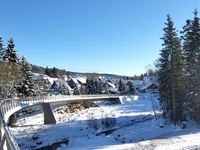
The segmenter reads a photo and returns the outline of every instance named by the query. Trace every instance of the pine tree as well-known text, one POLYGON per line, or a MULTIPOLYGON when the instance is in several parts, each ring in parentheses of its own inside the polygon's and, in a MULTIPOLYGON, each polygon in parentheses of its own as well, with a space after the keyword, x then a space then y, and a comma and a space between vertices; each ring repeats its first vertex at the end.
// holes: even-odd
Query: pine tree
POLYGON ((52 84, 50 89, 57 91, 59 88, 58 83, 57 85, 57 81, 54 81, 53 84, 52 84))
POLYGON ((187 102, 190 107, 189 109, 192 110, 192 116, 196 121, 200 122, 200 94, 199 96, 200 90, 200 65, 200 19, 197 15, 197 10, 194 11, 194 16, 193 20, 188 20, 187 19, 186 24, 183 28, 183 45, 184 55, 186 67, 187 74, 186 72, 187 78, 187 93, 188 93, 186 97, 188 100, 187 102))
POLYGON ((76 85, 75 89, 74 87, 73 95, 81 95, 80 89, 78 85, 76 85))
POLYGON ((51 77, 54 78, 58 78, 58 69, 54 67, 53 66, 52 73, 51 77))
POLYGON ((103 86, 101 82, 96 79, 98 78, 90 78, 86 80, 86 87, 85 85, 84 93, 89 94, 102 94, 102 90, 103 86))
POLYGON ((128 93, 133 94, 135 94, 136 90, 132 82, 130 81, 129 80, 127 84, 128 88, 128 93))
POLYGON ((163 41, 163 49, 161 50, 159 62, 160 62, 158 65, 159 69, 159 73, 160 95, 160 100, 161 106, 163 110, 163 115, 168 118, 172 121, 176 123, 177 121, 181 121, 184 119, 183 117, 184 89, 184 83, 185 85, 184 79, 183 56, 182 58, 181 44, 180 40, 177 35, 176 30, 174 27, 174 24, 170 16, 167 16, 167 23, 165 23, 166 27, 164 29, 164 35, 162 39, 163 41))
POLYGON ((27 61, 25 57, 23 57, 22 60, 22 66, 23 80, 20 82, 18 87, 17 88, 18 93, 22 96, 34 96, 36 94, 34 88, 34 83, 32 77, 31 66, 27 61))
POLYGON ((185 120, 184 111, 185 91, 185 78, 184 65, 182 52, 180 39, 177 37, 175 37, 174 44, 174 48, 172 52, 171 61, 171 74, 172 80, 171 78, 172 84, 172 92, 173 110, 173 122, 177 123, 176 122, 185 120))
POLYGON ((48 67, 46 67, 44 71, 45 75, 50 76, 50 71, 48 67))
POLYGON ((85 86, 81 85, 79 89, 81 95, 85 95, 86 93, 86 91, 85 86))
POLYGON ((0 60, 3 60, 4 52, 3 45, 4 47, 3 43, 3 40, 1 36, 0 39, 0 60))
POLYGON ((97 82, 97 93, 95 94, 102 94, 103 88, 103 83, 99 81, 95 81, 97 82))
POLYGON ((124 93, 126 89, 125 90, 125 86, 121 79, 119 81, 119 85, 118 90, 120 93, 124 93))
POLYGON ((93 88, 93 84, 92 86, 93 83, 91 79, 87 79, 86 82, 86 87, 85 88, 86 94, 93 94, 94 89, 93 88))
POLYGON ((4 56, 3 59, 3 60, 7 60, 14 63, 19 63, 19 61, 15 48, 15 46, 13 38, 11 38, 8 42, 8 46, 4 56))
POLYGON ((192 20, 188 20, 187 19, 186 24, 183 28, 183 31, 181 33, 183 34, 182 38, 183 42, 183 52, 185 64, 185 68, 188 74, 187 73, 187 77, 192 71, 192 68, 194 63, 194 59, 193 59, 195 56, 195 52, 192 48, 191 50, 192 42, 192 20))

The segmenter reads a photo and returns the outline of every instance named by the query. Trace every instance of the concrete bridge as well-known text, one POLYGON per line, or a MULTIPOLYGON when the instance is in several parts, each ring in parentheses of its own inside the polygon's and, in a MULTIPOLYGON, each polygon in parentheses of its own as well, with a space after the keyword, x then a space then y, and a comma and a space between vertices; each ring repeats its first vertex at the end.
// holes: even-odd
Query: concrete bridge
POLYGON ((56 124, 56 121, 52 112, 50 104, 54 103, 59 104, 65 104, 74 102, 99 101, 109 100, 110 101, 119 101, 119 96, 111 95, 92 95, 64 96, 60 95, 58 96, 37 97, 34 97, 10 99, 1 100, 0 105, 0 150, 20 150, 19 146, 18 145, 7 124, 10 116, 16 112, 26 108, 32 107, 37 105, 41 105, 44 113, 44 124, 56 124))

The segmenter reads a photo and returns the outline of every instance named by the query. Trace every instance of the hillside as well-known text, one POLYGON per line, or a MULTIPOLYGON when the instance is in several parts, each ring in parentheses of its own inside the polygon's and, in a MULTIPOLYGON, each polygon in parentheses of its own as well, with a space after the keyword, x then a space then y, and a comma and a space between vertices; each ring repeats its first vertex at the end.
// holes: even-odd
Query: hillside
MULTIPOLYGON (((125 76, 112 74, 106 73, 99 73, 93 72, 95 73, 80 72, 66 71, 65 69, 61 69, 55 68, 56 70, 57 70, 58 74, 61 75, 65 75, 73 77, 84 76, 90 77, 91 76, 94 74, 98 75, 99 76, 103 76, 107 78, 123 79, 127 78, 132 79, 133 79, 133 76, 125 76)), ((47 68, 51 70, 54 68, 50 68, 46 67, 46 68, 41 66, 33 65, 32 66, 32 71, 35 73, 40 73, 44 74, 45 73, 45 69, 47 68)), ((138 77, 139 79, 139 76, 138 77)))

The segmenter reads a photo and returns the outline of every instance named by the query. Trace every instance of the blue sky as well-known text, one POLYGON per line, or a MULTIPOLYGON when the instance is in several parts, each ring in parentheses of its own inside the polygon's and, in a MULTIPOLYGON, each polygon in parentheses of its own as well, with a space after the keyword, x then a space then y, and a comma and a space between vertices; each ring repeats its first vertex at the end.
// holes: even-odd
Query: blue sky
POLYGON ((62 68, 72 71, 89 72, 111 73, 123 75, 131 75, 140 74, 145 72, 145 66, 153 63, 159 56, 159 51, 162 47, 160 38, 163 34, 163 29, 167 13, 171 15, 179 31, 184 24, 186 19, 193 18, 193 11, 195 7, 200 11, 200 0, 110 0, 35 0, 29 1, 25 0, 13 1, 11 0, 1 1, 0 14, 1 21, 0 24, 0 34, 4 39, 6 44, 8 39, 12 36, 15 40, 17 50, 20 56, 25 55, 30 62, 37 65, 62 68))

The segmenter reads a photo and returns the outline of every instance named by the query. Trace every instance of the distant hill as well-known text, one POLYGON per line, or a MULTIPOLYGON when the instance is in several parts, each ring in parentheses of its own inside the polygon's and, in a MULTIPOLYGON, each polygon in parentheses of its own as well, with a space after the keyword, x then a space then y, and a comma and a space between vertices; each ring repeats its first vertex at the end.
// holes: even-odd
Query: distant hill
MULTIPOLYGON (((32 65, 32 72, 37 73, 46 74, 47 68, 50 72, 54 72, 55 73, 55 71, 57 75, 60 76, 66 75, 67 76, 75 77, 80 76, 84 76, 89 77, 94 74, 101 76, 103 76, 107 78, 121 79, 134 78, 129 76, 124 76, 112 74, 106 73, 85 73, 77 72, 67 71, 64 69, 59 69, 54 67, 54 68, 43 67, 35 65, 32 65)), ((53 75, 55 78, 55 74, 53 75)))

